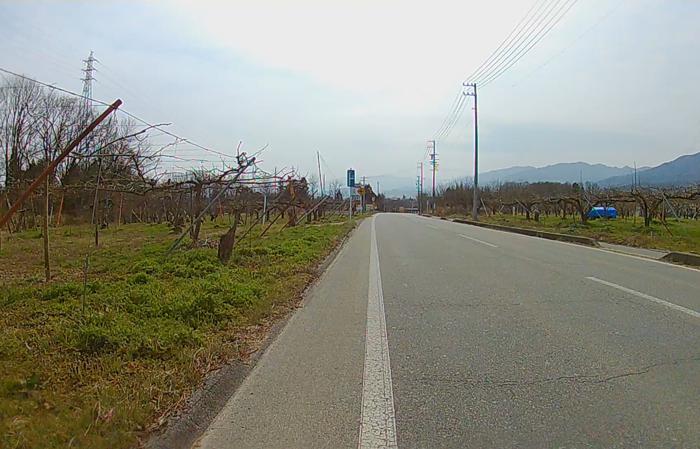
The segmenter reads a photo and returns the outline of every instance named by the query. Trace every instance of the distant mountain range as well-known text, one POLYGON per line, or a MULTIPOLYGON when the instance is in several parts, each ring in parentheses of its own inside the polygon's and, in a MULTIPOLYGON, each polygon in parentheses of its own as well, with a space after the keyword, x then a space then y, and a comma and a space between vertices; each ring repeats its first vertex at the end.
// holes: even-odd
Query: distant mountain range
MULTIPOLYGON (((606 187, 619 187, 632 185, 634 177, 634 169, 630 167, 613 167, 602 164, 591 164, 583 162, 559 163, 542 167, 522 166, 517 166, 480 173, 479 181, 481 185, 491 184, 501 182, 566 182, 571 183, 581 181, 594 183, 606 187)), ((637 167, 637 175, 640 185, 671 186, 680 186, 700 184, 700 153, 685 155, 655 167, 637 167)), ((380 176, 372 178, 381 181, 382 192, 389 197, 415 196, 415 180, 406 177, 394 176, 380 176)), ((429 177, 426 177, 425 190, 429 193, 429 177)))
MULTIPOLYGON (((638 181, 640 185, 669 186, 680 186, 700 184, 700 152, 694 154, 686 155, 652 168, 647 169, 640 173, 638 171, 638 181)), ((615 176, 601 180, 598 184, 602 186, 625 186, 634 184, 632 175, 628 174, 627 175, 615 176)))
MULTIPOLYGON (((485 184, 500 182, 570 182, 590 182, 607 187, 632 185, 634 181, 634 169, 630 167, 613 167, 602 164, 591 164, 582 162, 560 163, 541 167, 519 166, 485 172, 480 175, 480 183, 485 184)), ((674 160, 662 164, 656 167, 637 167, 637 178, 640 185, 647 186, 680 186, 700 184, 700 153, 681 156, 674 160)))
MULTIPOLYGON (((613 167, 602 164, 591 164, 584 162, 575 162, 571 163, 559 163, 542 167, 520 166, 480 173, 480 182, 486 184, 500 182, 526 182, 530 183, 546 181, 555 182, 591 182, 596 183, 607 178, 630 175, 635 170, 630 167, 613 167)), ((641 167, 638 171, 646 169, 641 167)))

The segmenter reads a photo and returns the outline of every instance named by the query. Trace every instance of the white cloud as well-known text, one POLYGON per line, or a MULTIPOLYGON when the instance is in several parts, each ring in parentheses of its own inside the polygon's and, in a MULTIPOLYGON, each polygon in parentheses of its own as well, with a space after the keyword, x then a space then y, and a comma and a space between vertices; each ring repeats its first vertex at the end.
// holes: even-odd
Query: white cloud
MULTIPOLYGON (((442 106, 445 96, 450 96, 455 87, 511 28, 531 4, 523 1, 491 2, 443 1, 319 1, 315 0, 271 1, 195 2, 182 0, 175 4, 175 12, 185 18, 211 44, 230 49, 265 66, 299 72, 336 89, 353 91, 391 102, 392 108, 400 110, 442 106)), ((374 101, 375 107, 383 103, 374 101)))
MULTIPOLYGON (((462 80, 489 55, 536 0, 352 1, 315 0, 181 1, 171 2, 15 2, 0 2, 0 24, 8 38, 0 40, 2 65, 79 91, 81 60, 93 49, 103 63, 94 92, 100 98, 124 97, 127 109, 152 120, 174 122, 173 130, 204 144, 228 151, 242 138, 249 149, 271 144, 265 155, 266 166, 295 166, 314 171, 317 148, 340 176, 350 164, 364 174, 413 172, 427 140, 441 123, 462 80), (118 34, 103 28, 106 19, 122 24, 118 34), (121 84, 112 87, 108 75, 121 84), (86 26, 71 27, 77 19, 86 26)), ((483 170, 509 166, 580 160, 613 164, 654 164, 697 149, 699 112, 697 47, 699 3, 679 0, 579 0, 567 18, 525 58, 497 82, 480 91, 481 161, 483 170), (582 38, 578 38, 620 1, 617 11, 582 38)), ((439 144, 443 177, 471 172, 471 127, 466 110, 451 136, 439 144)))

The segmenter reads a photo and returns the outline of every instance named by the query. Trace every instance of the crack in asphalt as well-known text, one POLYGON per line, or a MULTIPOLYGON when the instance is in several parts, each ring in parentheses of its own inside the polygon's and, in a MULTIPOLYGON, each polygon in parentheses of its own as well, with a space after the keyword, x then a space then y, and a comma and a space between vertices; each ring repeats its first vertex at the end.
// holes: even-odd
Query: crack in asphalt
POLYGON ((612 376, 602 379, 595 383, 601 383, 622 378, 633 376, 646 374, 653 369, 664 366, 676 366, 685 363, 689 363, 696 362, 700 361, 700 357, 693 357, 695 358, 690 358, 674 360, 667 362, 660 362, 649 365, 646 366, 637 371, 633 371, 612 376))
POLYGON ((418 380, 428 384, 437 383, 444 383, 463 384, 477 387, 481 386, 488 387, 500 387, 527 386, 565 381, 566 382, 596 384, 600 384, 605 383, 619 379, 646 374, 657 368, 667 366, 677 366, 686 363, 691 363, 700 362, 700 357, 695 357, 691 358, 679 359, 665 362, 659 362, 642 367, 636 370, 605 377, 598 375, 573 374, 534 380, 508 380, 498 381, 486 379, 482 380, 472 379, 463 379, 431 378, 423 377, 418 380))

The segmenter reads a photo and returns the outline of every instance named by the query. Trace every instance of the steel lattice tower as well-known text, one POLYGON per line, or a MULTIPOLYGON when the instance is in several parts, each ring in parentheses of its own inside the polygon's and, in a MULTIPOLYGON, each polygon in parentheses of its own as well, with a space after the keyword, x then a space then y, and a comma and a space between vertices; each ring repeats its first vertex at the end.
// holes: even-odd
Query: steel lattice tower
POLYGON ((94 64, 97 60, 94 56, 94 52, 91 50, 89 57, 83 61, 86 67, 82 69, 84 76, 81 80, 83 81, 83 88, 82 92, 85 110, 88 117, 92 114, 92 83, 95 79, 93 73, 95 71, 94 64))

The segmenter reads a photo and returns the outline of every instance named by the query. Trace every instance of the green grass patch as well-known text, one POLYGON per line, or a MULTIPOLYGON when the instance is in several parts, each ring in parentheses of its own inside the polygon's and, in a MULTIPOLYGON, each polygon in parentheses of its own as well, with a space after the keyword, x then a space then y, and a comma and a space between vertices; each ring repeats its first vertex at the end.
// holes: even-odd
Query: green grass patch
MULTIPOLYGON (((95 447, 124 448, 134 446, 159 419, 195 388, 210 369, 237 357, 244 357, 256 343, 250 339, 251 329, 295 300, 314 275, 314 268, 352 227, 353 222, 316 224, 285 229, 275 226, 265 238, 241 241, 228 265, 219 264, 214 248, 183 249, 165 257, 165 248, 174 238, 165 225, 134 224, 102 231, 100 249, 92 249, 94 236, 90 227, 72 226, 52 230, 52 259, 55 278, 48 284, 42 282, 41 240, 32 229, 3 241, 0 304, 4 313, 0 314, 0 447, 16 448, 57 447, 95 447), (88 281, 84 283, 82 269, 86 253, 91 253, 88 281)), ((226 221, 204 225, 201 238, 215 240, 227 229, 226 221)))

